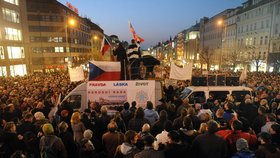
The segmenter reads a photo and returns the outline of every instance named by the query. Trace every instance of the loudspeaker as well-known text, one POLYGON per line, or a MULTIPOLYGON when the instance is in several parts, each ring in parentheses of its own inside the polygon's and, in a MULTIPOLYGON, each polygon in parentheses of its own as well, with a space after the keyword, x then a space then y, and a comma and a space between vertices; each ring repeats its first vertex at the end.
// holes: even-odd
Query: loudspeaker
POLYGON ((217 86, 225 86, 226 82, 226 77, 223 75, 218 75, 217 78, 217 86))
POLYGON ((207 86, 207 78, 205 77, 192 77, 192 83, 191 81, 192 86, 207 86))
POLYGON ((216 81, 217 83, 216 79, 216 75, 208 75, 208 86, 216 86, 216 81))
POLYGON ((227 77, 226 80, 226 85, 229 86, 239 86, 239 77, 227 77))

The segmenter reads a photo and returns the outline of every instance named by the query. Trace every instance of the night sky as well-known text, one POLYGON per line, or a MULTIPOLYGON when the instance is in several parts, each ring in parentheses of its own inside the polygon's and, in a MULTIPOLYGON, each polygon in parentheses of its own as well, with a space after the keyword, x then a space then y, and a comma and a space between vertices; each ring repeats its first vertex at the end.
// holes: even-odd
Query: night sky
POLYGON ((179 32, 193 25, 200 20, 201 17, 210 17, 226 9, 240 6, 247 0, 57 0, 65 5, 67 1, 77 8, 79 9, 79 15, 88 17, 102 28, 106 34, 111 35, 113 34, 118 35, 120 40, 130 41, 132 38, 128 28, 128 21, 130 20, 138 35, 146 40, 142 45, 142 48, 147 48, 156 44, 161 41, 167 41, 171 36, 173 37, 179 32))

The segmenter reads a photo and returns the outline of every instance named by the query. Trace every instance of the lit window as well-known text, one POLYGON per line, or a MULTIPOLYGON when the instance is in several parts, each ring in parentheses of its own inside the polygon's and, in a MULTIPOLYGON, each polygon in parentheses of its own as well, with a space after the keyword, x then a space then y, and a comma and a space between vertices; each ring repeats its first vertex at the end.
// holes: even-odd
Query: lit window
POLYGON ((11 65, 10 68, 10 72, 11 76, 18 76, 16 75, 20 76, 23 76, 27 74, 26 69, 26 65, 24 64, 20 64, 22 65, 11 65))
POLYGON ((0 59, 5 59, 4 50, 3 46, 0 46, 0 59))
POLYGON ((7 71, 5 66, 0 66, 0 76, 7 76, 7 71))
POLYGON ((7 47, 8 57, 10 59, 21 59, 25 57, 24 50, 24 48, 22 47, 13 47, 9 46, 7 47))
POLYGON ((11 10, 7 8, 2 8, 3 18, 4 19, 11 22, 18 23, 20 22, 19 13, 13 10, 11 10))
POLYGON ((55 51, 56 53, 60 52, 64 52, 64 48, 62 47, 55 47, 55 51))
POLYGON ((12 28, 7 28, 6 26, 5 31, 5 36, 6 40, 10 40, 21 41, 22 39, 21 30, 14 29, 12 28))
POLYGON ((4 1, 12 4, 19 5, 19 0, 4 0, 4 1))

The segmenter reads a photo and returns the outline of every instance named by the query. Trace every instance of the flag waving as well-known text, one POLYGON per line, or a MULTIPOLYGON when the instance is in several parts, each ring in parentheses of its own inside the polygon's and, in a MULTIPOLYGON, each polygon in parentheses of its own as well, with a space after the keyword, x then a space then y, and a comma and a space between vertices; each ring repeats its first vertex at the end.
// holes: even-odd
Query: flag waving
POLYGON ((137 35, 135 31, 135 30, 130 22, 131 21, 128 21, 129 29, 131 33, 132 34, 135 41, 140 41, 141 43, 144 42, 144 39, 137 35))
POLYGON ((100 61, 90 61, 89 64, 89 81, 95 80, 93 81, 109 81, 120 80, 120 75, 121 67, 120 62, 116 62, 100 61))
POLYGON ((109 50, 110 46, 110 44, 107 39, 105 35, 104 35, 101 46, 101 50, 100 50, 103 56, 105 53, 106 52, 109 50))

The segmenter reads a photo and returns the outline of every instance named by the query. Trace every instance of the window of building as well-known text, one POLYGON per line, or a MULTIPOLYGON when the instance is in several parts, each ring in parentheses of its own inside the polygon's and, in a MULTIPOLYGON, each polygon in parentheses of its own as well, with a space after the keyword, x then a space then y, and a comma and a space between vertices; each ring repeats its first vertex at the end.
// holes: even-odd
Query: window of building
POLYGON ((5 38, 6 40, 10 40, 21 41, 22 39, 22 37, 21 30, 16 29, 12 28, 5 27, 5 38))
POLYGON ((264 27, 264 21, 261 21, 261 29, 265 28, 264 27))
POLYGON ((264 44, 267 44, 268 42, 268 36, 265 36, 264 44))
POLYGON ((275 28, 274 33, 277 34, 279 33, 278 26, 279 28, 279 24, 275 24, 275 28))
POLYGON ((257 44, 256 43, 256 37, 254 37, 253 41, 253 45, 257 44))
POLYGON ((255 23, 254 26, 254 30, 258 29, 257 28, 257 23, 255 23))
POLYGON ((0 59, 5 59, 4 50, 3 46, 0 46, 0 59))
POLYGON ((261 35, 260 40, 260 45, 264 44, 263 43, 263 37, 261 35))
POLYGON ((25 57, 24 50, 24 48, 22 47, 15 47, 9 46, 7 47, 8 57, 10 59, 21 59, 25 57))
POLYGON ((19 5, 19 0, 4 0, 4 1, 12 4, 19 5))
POLYGON ((7 8, 2 8, 3 18, 4 19, 10 22, 18 23, 20 22, 19 18, 20 20, 19 16, 19 13, 13 10, 11 10, 7 8))
POLYGON ((269 28, 269 20, 266 20, 266 28, 269 28))
POLYGON ((57 53, 64 52, 64 48, 62 47, 55 47, 55 52, 57 53))
POLYGON ((23 76, 27 74, 26 71, 26 65, 25 64, 22 64, 18 65, 11 65, 10 68, 10 73, 12 77, 13 75, 13 77, 18 75, 19 76, 23 76))
POLYGON ((0 66, 0 76, 5 77, 3 76, 7 76, 7 74, 6 67, 4 66, 0 66))

